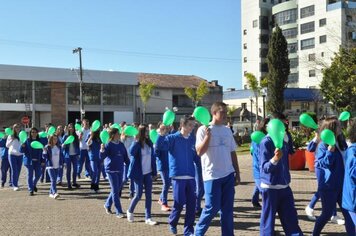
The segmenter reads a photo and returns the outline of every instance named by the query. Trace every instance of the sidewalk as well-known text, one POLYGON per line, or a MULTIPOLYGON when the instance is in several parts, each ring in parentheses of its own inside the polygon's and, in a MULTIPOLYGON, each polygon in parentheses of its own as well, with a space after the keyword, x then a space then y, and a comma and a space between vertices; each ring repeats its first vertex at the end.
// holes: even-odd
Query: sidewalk
MULTIPOLYGON (((160 181, 154 182, 153 191, 152 216, 153 220, 158 221, 160 225, 152 226, 144 225, 144 198, 139 202, 135 210, 135 223, 128 223, 126 219, 119 219, 112 215, 106 215, 103 206, 110 190, 108 182, 101 182, 101 193, 97 194, 91 193, 89 180, 80 180, 81 188, 73 191, 67 191, 64 187, 59 187, 60 199, 55 200, 48 197, 49 184, 39 184, 37 194, 33 197, 28 196, 25 177, 27 170, 23 167, 20 181, 22 191, 16 192, 7 187, 0 189, 0 235, 118 235, 133 236, 148 235, 152 236, 161 235, 170 235, 168 228, 167 220, 169 213, 160 211, 160 207, 157 202, 161 188, 160 181)), ((251 170, 251 156, 239 156, 242 184, 236 187, 234 210, 235 235, 259 235, 259 217, 260 211, 253 208, 250 203, 252 191, 254 187, 251 170)), ((294 192, 295 201, 299 216, 299 223, 305 235, 311 235, 314 223, 307 219, 304 210, 316 189, 315 174, 303 169, 303 171, 292 171, 292 182, 291 186, 294 192)), ((328 223, 323 231, 324 235, 346 235, 344 226, 328 223)), ((219 218, 215 218, 206 235, 214 236, 221 235, 219 218)), ((128 187, 126 185, 121 201, 124 211, 129 206, 128 187)), ((285 235, 277 218, 276 228, 280 235, 285 235)), ((184 219, 181 217, 178 232, 182 236, 184 219)), ((320 213, 320 203, 317 203, 316 214, 320 213)), ((169 199, 172 196, 170 192, 169 199)))

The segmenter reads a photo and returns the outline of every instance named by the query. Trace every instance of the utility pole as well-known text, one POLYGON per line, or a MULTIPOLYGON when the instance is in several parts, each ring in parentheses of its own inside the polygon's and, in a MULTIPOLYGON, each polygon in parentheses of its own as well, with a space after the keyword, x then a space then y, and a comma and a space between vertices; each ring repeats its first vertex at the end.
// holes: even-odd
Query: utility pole
POLYGON ((82 61, 81 52, 82 48, 80 47, 73 49, 73 54, 78 53, 79 55, 79 61, 80 65, 79 69, 80 73, 80 106, 80 114, 81 122, 84 119, 85 115, 85 113, 83 101, 83 76, 82 61))

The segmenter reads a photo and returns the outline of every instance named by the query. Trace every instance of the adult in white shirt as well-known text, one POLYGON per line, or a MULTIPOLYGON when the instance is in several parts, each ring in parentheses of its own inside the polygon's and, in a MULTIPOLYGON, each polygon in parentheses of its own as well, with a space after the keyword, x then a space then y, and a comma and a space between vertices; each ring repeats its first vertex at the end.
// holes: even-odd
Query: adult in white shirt
POLYGON ((86 142, 88 138, 90 135, 90 128, 88 119, 83 119, 82 122, 82 127, 81 132, 77 133, 78 137, 79 137, 80 157, 77 166, 77 175, 80 180, 81 177, 81 173, 83 168, 84 162, 85 164, 85 176, 90 178, 91 174, 91 169, 89 157, 88 152, 89 148, 86 142))
POLYGON ((233 235, 233 214, 234 192, 235 194, 234 186, 240 183, 239 168, 236 153, 236 145, 231 130, 225 126, 227 114, 227 105, 222 102, 215 102, 211 108, 212 120, 209 127, 202 126, 198 129, 196 137, 196 149, 198 154, 201 158, 205 195, 205 207, 196 226, 195 235, 200 236, 205 234, 212 220, 220 210, 221 212, 221 229, 222 235, 233 235))
POLYGON ((18 182, 22 166, 23 158, 23 153, 20 152, 21 144, 19 139, 20 125, 14 123, 13 128, 13 134, 7 137, 6 146, 9 150, 8 149, 9 160, 11 171, 11 178, 13 186, 14 191, 18 191, 19 189, 18 182))

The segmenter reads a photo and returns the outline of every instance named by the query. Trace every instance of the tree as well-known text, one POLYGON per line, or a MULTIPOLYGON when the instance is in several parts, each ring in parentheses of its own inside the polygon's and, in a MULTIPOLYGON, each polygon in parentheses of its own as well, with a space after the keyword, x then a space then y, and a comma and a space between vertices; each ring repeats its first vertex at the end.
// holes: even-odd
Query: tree
POLYGON ((143 122, 145 122, 146 116, 146 106, 148 102, 152 95, 152 93, 155 87, 155 84, 151 83, 148 83, 144 84, 144 83, 139 85, 139 92, 141 100, 144 106, 143 114, 144 114, 143 118, 143 122))
MULTIPOLYGON (((260 87, 256 77, 251 73, 246 73, 245 76, 247 80, 248 87, 252 90, 255 96, 256 103, 256 121, 258 118, 258 97, 260 96, 261 86, 260 87)), ((251 112, 252 114, 252 111, 251 112)))
POLYGON ((198 106, 199 103, 203 98, 209 91, 206 81, 201 81, 198 86, 197 88, 187 87, 186 87, 184 91, 187 96, 192 100, 194 107, 198 106))
POLYGON ((281 30, 278 25, 277 25, 270 38, 269 43, 269 48, 267 58, 269 72, 267 75, 267 95, 268 93, 267 109, 271 112, 283 112, 285 108, 284 103, 284 91, 286 87, 288 82, 288 78, 290 71, 290 62, 288 58, 287 41, 283 35, 281 30))
POLYGON ((233 105, 232 106, 228 105, 227 108, 227 116, 229 117, 229 121, 232 122, 232 117, 233 113, 237 110, 237 107, 233 105))
POLYGON ((332 108, 338 112, 345 110, 352 112, 356 112, 356 48, 352 48, 348 49, 344 48, 340 48, 339 52, 334 54, 335 56, 332 61, 331 65, 323 70, 323 79, 320 85, 321 92, 326 99, 331 103, 332 108))

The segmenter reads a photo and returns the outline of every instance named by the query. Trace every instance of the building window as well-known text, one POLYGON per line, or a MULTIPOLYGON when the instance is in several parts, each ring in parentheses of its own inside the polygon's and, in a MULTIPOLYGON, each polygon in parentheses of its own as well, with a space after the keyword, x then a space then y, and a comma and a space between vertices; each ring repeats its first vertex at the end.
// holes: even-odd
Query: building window
POLYGON ((271 4, 274 4, 274 0, 271 0, 271 4))
POLYGON ((296 37, 298 33, 298 29, 297 28, 293 28, 291 29, 287 29, 282 31, 282 33, 286 39, 295 38, 296 38, 296 37))
POLYGON ((160 91, 156 90, 154 92, 154 96, 159 97, 160 95, 160 91))
POLYGON ((348 33, 349 39, 349 40, 356 41, 356 32, 350 32, 348 33))
POLYGON ((260 51, 260 57, 262 58, 266 58, 268 54, 268 48, 261 48, 260 51))
POLYGON ((315 77, 316 76, 315 72, 316 74, 315 70, 309 70, 309 77, 315 77))
POLYGON ((313 54, 309 54, 308 57, 308 61, 315 61, 316 55, 315 57, 315 53, 311 53, 313 54))
POLYGON ((296 43, 292 43, 287 45, 288 51, 290 53, 296 53, 298 48, 298 44, 296 43))
POLYGON ((315 47, 315 42, 314 38, 309 38, 311 39, 306 39, 301 41, 301 50, 310 49, 315 47))
POLYGON ((248 62, 247 61, 247 57, 244 57, 244 63, 248 62))
POLYGON ((288 83, 297 83, 298 81, 298 73, 290 73, 290 75, 288 77, 288 83))
POLYGON ((314 10, 314 5, 312 5, 307 7, 301 8, 300 13, 300 18, 304 18, 309 16, 313 16, 314 14, 315 8, 314 10))
POLYGON ((266 2, 266 0, 263 0, 263 2, 266 2))
POLYGON ((321 52, 321 57, 324 57, 324 52, 321 52))
POLYGON ((327 39, 327 36, 325 35, 323 35, 319 37, 319 42, 320 44, 325 43, 326 43, 327 39))
POLYGON ((1 90, 0 103, 32 103, 32 81, 7 80, 0 80, 0 86, 1 90))
POLYGON ((297 9, 291 9, 293 10, 288 10, 281 12, 278 13, 274 15, 275 23, 279 25, 279 26, 292 23, 296 23, 297 17, 297 9))
POLYGON ((290 68, 297 68, 298 66, 298 58, 294 58, 290 59, 290 68))
POLYGON ((310 108, 310 106, 309 102, 301 102, 301 109, 302 111, 307 110, 311 109, 310 108))
POLYGON ((193 103, 191 99, 185 95, 173 95, 172 100, 173 106, 180 107, 193 107, 193 103))
POLYGON ((133 104, 133 88, 132 86, 124 85, 105 85, 107 84, 103 85, 103 104, 106 105, 113 105, 128 106, 132 106, 133 104))
POLYGON ((266 63, 261 63, 260 66, 260 71, 263 72, 268 72, 268 64, 266 63))
POLYGON ((324 19, 320 19, 319 22, 319 27, 322 27, 326 25, 326 18, 322 18, 324 19))
POLYGON ((260 19, 261 25, 261 29, 269 30, 269 20, 268 16, 261 16, 260 19))
POLYGON ((261 34, 260 37, 260 43, 267 44, 269 43, 269 35, 267 34, 261 34))
POLYGON ((301 34, 310 33, 308 32, 313 32, 315 31, 315 27, 314 20, 313 22, 309 22, 304 24, 301 24, 301 34))
MULTIPOLYGON (((36 104, 51 104, 51 83, 49 82, 36 81, 35 84, 35 100, 36 104)), ((65 84, 64 82, 63 84, 65 84)))
POLYGON ((291 110, 292 105, 291 107, 291 101, 285 101, 284 103, 286 111, 287 110, 291 110))
POLYGON ((259 27, 258 26, 258 20, 254 20, 253 23, 253 28, 259 27))
POLYGON ((245 28, 243 31, 244 36, 245 35, 247 35, 247 30, 245 28))
POLYGON ((99 84, 90 84, 88 83, 83 85, 83 104, 86 105, 100 105, 101 97, 101 85, 99 84))
POLYGON ((244 43, 243 48, 246 49, 247 49, 247 43, 244 43))

